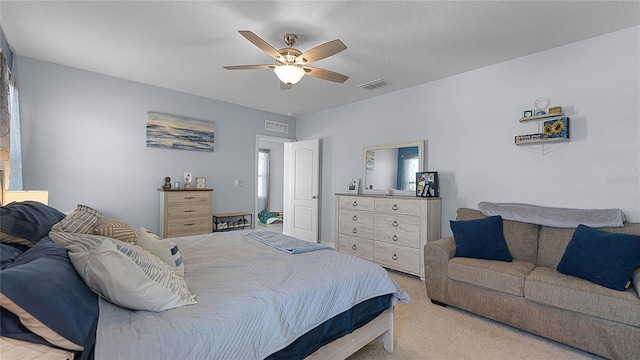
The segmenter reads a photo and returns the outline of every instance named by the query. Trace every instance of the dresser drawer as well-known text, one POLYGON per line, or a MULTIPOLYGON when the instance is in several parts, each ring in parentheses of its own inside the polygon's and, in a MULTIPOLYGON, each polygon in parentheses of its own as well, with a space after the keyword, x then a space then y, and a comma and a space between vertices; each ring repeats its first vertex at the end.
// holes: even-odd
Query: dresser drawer
POLYGON ((376 228, 386 229, 391 230, 399 230, 409 232, 413 232, 419 235, 420 229, 421 219, 418 217, 407 216, 397 215, 392 215, 381 213, 375 213, 375 224, 376 228))
POLYGON ((395 198, 393 199, 375 198, 375 211, 380 212, 394 214, 417 216, 420 216, 420 201, 403 199, 399 199, 395 198))
POLYGON ((168 219, 167 234, 165 237, 172 237, 192 235, 210 233, 212 230, 212 222, 211 218, 207 216, 208 217, 194 217, 174 219, 168 219))
POLYGON ((339 196, 339 207, 342 209, 348 209, 369 210, 373 211, 375 206, 374 202, 374 198, 353 196, 339 196))
POLYGON ((189 203, 187 204, 205 203, 209 204, 210 198, 210 191, 174 191, 172 192, 168 192, 166 195, 167 202, 169 206, 180 203, 180 204, 189 203))
POLYGON ((369 239, 373 239, 374 233, 374 225, 355 224, 352 222, 344 222, 340 221, 338 226, 339 230, 339 234, 343 234, 363 238, 369 239))
POLYGON ((416 275, 420 275, 420 253, 419 249, 405 247, 379 242, 375 242, 374 247, 374 261, 384 266, 403 271, 416 275))
POLYGON ((398 230, 383 229, 375 227, 374 240, 377 241, 381 241, 386 243, 409 247, 417 249, 421 248, 420 247, 420 241, 419 234, 398 230))
POLYGON ((340 234, 339 237, 339 246, 338 251, 360 257, 368 260, 373 261, 373 241, 348 235, 340 234))
POLYGON ((339 213, 339 221, 345 224, 350 223, 354 225, 374 225, 374 216, 372 212, 350 209, 341 209, 339 213))
POLYGON ((167 216, 168 220, 180 218, 191 217, 208 217, 210 212, 208 203, 203 203, 185 204, 179 203, 181 204, 170 204, 167 209, 167 216))

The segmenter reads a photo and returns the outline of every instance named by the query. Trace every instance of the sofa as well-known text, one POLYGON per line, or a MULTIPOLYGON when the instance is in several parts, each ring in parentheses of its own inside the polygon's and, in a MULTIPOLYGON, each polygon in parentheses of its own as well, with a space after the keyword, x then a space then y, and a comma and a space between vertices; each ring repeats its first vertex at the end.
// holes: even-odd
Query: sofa
MULTIPOLYGON (((623 290, 615 290, 582 278, 560 272, 557 268, 564 259, 569 244, 577 233, 576 228, 560 228, 500 218, 505 242, 513 261, 502 261, 456 256, 457 248, 456 235, 427 243, 424 248, 425 283, 428 296, 433 303, 444 306, 450 305, 577 348, 611 359, 640 359, 640 300, 638 292, 640 269, 632 270, 633 278, 629 283, 635 283, 623 290)), ((596 230, 617 234, 622 233, 632 240, 640 233, 640 223, 625 223, 620 227, 604 227, 596 230)), ((460 208, 452 225, 471 220, 489 219, 479 210, 460 208)))

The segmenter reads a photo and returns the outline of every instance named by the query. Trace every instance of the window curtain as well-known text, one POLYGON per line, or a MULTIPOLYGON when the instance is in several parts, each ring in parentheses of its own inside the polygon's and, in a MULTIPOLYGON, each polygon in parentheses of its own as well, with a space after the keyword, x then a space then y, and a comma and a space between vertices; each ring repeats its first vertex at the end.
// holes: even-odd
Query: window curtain
POLYGON ((10 88, 9 72, 6 55, 0 48, 0 168, 2 187, 2 192, 7 189, 8 181, 10 154, 10 122, 11 122, 9 110, 9 86, 10 88))
POLYGON ((0 168, 2 171, 2 190, 22 190, 23 186, 22 175, 20 120, 19 111, 19 95, 17 81, 11 74, 7 62, 6 54, 0 48, 0 168))
POLYGON ((269 211, 269 194, 270 172, 269 158, 270 154, 270 150, 266 149, 259 149, 258 164, 258 195, 259 211, 269 211))

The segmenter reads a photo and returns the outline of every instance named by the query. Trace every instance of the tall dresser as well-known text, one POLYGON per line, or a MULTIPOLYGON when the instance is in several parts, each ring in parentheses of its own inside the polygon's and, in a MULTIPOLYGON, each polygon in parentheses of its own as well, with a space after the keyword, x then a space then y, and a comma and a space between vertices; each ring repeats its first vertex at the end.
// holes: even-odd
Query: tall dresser
POLYGON ((418 276, 424 280, 424 247, 426 242, 438 240, 441 236, 441 198, 426 198, 403 196, 395 196, 360 194, 336 194, 336 250, 354 255, 377 263, 382 266, 418 276))
POLYGON ((164 238, 212 233, 212 189, 170 190, 158 189, 160 192, 160 221, 161 237, 164 238))

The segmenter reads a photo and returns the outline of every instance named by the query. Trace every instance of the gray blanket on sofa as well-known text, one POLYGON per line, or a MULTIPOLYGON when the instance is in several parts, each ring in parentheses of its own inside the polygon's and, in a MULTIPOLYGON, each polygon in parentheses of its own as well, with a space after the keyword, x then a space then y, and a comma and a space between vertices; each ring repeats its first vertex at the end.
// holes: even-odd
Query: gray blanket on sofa
POLYGON ((619 209, 581 209, 559 208, 545 207, 527 204, 511 203, 501 203, 479 202, 478 207, 484 216, 492 216, 499 215, 504 219, 536 224, 546 226, 564 228, 574 228, 581 224, 595 228, 602 227, 622 227, 626 221, 624 213, 619 209))

